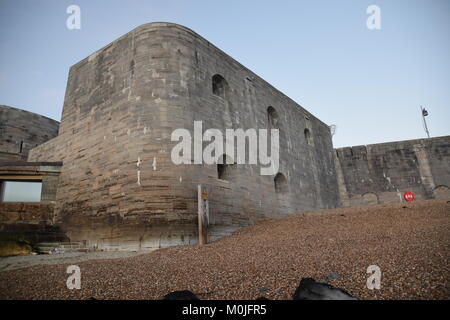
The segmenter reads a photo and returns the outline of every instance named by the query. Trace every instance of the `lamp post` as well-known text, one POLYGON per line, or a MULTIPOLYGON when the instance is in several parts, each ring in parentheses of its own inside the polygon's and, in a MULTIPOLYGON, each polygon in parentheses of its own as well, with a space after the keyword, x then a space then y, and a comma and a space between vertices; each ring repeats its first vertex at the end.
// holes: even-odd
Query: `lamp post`
POLYGON ((424 129, 427 134, 428 138, 430 138, 430 134, 427 126, 425 117, 428 116, 428 111, 424 108, 421 106, 419 107, 421 107, 421 111, 423 120, 424 129))

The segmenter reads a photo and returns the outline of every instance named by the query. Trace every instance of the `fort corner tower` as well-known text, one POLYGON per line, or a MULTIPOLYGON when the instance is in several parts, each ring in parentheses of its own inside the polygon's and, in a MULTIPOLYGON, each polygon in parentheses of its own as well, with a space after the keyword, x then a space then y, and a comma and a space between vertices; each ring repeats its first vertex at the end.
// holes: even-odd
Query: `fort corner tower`
POLYGON ((30 151, 29 161, 43 161, 62 162, 56 197, 54 220, 67 234, 71 241, 84 241, 89 245, 107 249, 140 249, 178 244, 195 243, 197 238, 197 186, 200 182, 210 187, 210 209, 213 238, 266 217, 281 217, 290 213, 319 208, 333 208, 338 206, 339 196, 329 127, 262 79, 191 30, 175 24, 165 23, 152 23, 140 26, 71 67, 68 80, 59 133, 57 137, 30 151), (261 176, 259 165, 239 164, 213 165, 175 165, 171 160, 171 151, 176 142, 171 142, 171 133, 180 127, 193 131, 194 121, 202 121, 204 130, 209 128, 228 129, 259 129, 276 128, 280 130, 280 168, 273 176, 261 176))

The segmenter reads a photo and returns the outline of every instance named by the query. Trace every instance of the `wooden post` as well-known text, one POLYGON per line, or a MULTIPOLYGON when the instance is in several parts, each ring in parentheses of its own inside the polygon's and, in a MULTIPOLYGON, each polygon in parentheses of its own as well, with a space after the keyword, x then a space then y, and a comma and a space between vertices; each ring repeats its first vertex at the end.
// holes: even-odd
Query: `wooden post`
POLYGON ((208 233, 209 215, 208 192, 207 186, 203 184, 199 184, 198 187, 198 232, 199 244, 202 245, 208 243, 208 233))

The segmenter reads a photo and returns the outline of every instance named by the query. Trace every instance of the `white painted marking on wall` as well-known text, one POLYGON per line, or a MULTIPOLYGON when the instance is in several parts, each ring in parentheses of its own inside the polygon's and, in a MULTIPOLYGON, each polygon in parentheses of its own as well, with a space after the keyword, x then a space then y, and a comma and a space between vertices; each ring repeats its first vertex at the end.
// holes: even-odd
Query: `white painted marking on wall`
POLYGON ((141 186, 140 175, 140 167, 141 161, 139 156, 138 155, 137 165, 136 163, 137 167, 137 183, 140 187, 141 186))
POLYGON ((182 178, 181 175, 179 179, 180 183, 182 182, 182 178))
POLYGON ((156 157, 154 157, 153 162, 152 166, 153 164, 153 170, 156 171, 156 157))
POLYGON ((109 79, 108 80, 109 84, 112 86, 114 82, 114 76, 115 75, 111 74, 109 79))
POLYGON ((398 188, 396 188, 397 194, 399 198, 400 202, 403 202, 403 199, 402 194, 398 188))

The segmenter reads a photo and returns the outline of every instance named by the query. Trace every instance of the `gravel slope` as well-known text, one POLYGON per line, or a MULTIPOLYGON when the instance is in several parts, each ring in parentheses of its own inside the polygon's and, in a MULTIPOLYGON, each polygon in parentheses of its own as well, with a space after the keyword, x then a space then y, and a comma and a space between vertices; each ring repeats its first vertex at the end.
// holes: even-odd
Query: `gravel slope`
POLYGON ((76 264, 83 261, 102 259, 112 259, 130 257, 144 253, 144 251, 110 251, 104 252, 98 251, 100 252, 89 252, 85 253, 81 252, 71 252, 52 254, 42 254, 34 256, 32 255, 20 256, 0 257, 0 271, 14 270, 38 265, 71 264, 76 264))
POLYGON ((191 290, 203 299, 253 299, 263 295, 271 299, 290 299, 302 276, 321 280, 333 272, 344 276, 329 282, 361 299, 450 299, 450 203, 444 200, 416 201, 412 204, 393 204, 370 207, 346 208, 300 214, 277 220, 270 219, 240 230, 233 235, 202 247, 196 246, 172 247, 132 257, 109 260, 91 260, 78 263, 82 274, 81 290, 68 290, 66 286, 66 264, 36 266, 23 269, 0 272, 0 299, 84 299, 93 297, 97 299, 156 299, 170 291, 186 289, 191 290), (368 265, 378 265, 382 270, 381 290, 368 290, 366 286, 368 265))

